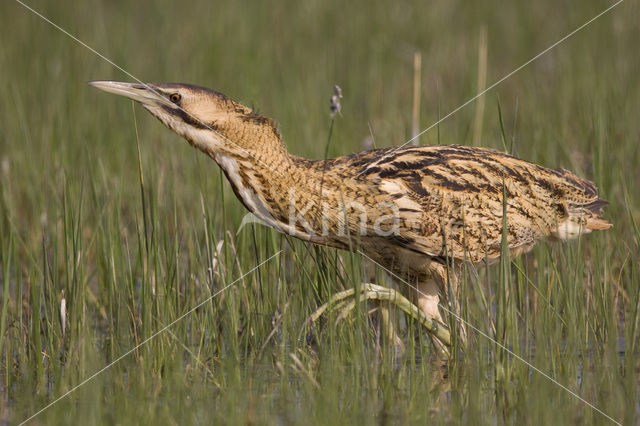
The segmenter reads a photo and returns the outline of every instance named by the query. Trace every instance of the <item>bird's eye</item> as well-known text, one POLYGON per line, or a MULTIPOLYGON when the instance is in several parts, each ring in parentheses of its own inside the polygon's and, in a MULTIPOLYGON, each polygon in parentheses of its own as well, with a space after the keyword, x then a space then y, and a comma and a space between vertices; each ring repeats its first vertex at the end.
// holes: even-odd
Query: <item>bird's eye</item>
POLYGON ((174 103, 178 103, 181 99, 181 95, 178 93, 173 93, 169 95, 169 100, 174 103))

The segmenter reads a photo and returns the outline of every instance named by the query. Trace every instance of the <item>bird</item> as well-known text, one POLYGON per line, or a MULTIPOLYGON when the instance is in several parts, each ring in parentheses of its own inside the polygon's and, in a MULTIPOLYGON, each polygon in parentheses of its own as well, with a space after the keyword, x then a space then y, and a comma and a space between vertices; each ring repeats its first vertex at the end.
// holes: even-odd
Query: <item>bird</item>
MULTIPOLYGON (((498 262, 506 249, 510 258, 526 253, 540 240, 568 241, 595 230, 608 230, 613 224, 600 216, 608 202, 600 198, 595 184, 565 169, 550 169, 493 149, 458 145, 402 146, 369 150, 331 159, 311 160, 289 153, 275 121, 214 90, 189 84, 167 83, 150 84, 109 81, 92 81, 93 87, 136 101, 166 126, 215 161, 222 170, 240 202, 261 221, 287 234, 311 243, 361 253, 393 274, 412 283, 411 302, 435 332, 445 324, 439 309, 440 298, 450 299, 449 290, 457 288, 457 273, 450 274, 450 263, 455 262, 481 267, 498 262)), ((447 346, 447 332, 438 334, 447 346)), ((381 288, 369 287, 373 294, 381 288)))

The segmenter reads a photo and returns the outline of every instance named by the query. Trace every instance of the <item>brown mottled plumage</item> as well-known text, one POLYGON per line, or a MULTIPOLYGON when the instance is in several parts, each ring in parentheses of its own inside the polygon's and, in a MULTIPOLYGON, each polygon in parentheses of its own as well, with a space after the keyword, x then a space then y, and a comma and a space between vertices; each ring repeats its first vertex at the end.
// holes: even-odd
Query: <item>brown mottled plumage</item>
POLYGON ((325 161, 313 161, 290 155, 283 144, 275 123, 220 93, 204 88, 181 84, 161 84, 147 85, 111 82, 93 82, 94 86, 138 101, 166 125, 215 160, 224 171, 236 195, 249 210, 266 223, 294 236, 314 243, 352 250, 357 248, 390 270, 411 278, 418 284, 417 305, 431 318, 442 320, 438 311, 438 293, 446 283, 446 258, 480 264, 495 262, 501 254, 504 212, 506 207, 506 240, 511 256, 529 251, 538 240, 547 238, 566 240, 594 230, 607 229, 612 225, 599 216, 606 202, 599 198, 594 184, 562 169, 548 169, 494 150, 454 145, 376 149, 325 161))

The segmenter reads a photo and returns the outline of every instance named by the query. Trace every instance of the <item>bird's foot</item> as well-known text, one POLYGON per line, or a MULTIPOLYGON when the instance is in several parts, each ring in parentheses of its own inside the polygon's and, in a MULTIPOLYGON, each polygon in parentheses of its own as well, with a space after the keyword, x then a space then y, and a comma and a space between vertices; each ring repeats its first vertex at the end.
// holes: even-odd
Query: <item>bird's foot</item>
MULTIPOLYGON (((396 290, 371 283, 363 283, 360 287, 359 295, 356 299, 356 288, 348 289, 335 294, 325 303, 318 308, 307 320, 307 325, 315 322, 328 310, 334 311, 338 313, 335 320, 336 324, 352 312, 356 304, 369 300, 386 301, 393 304, 410 317, 418 321, 431 336, 435 346, 442 356, 448 358, 451 341, 449 330, 440 322, 429 317, 414 304, 396 290)), ((385 325, 387 332, 394 343, 398 338, 389 316, 389 311, 382 311, 383 322, 389 323, 385 325)))

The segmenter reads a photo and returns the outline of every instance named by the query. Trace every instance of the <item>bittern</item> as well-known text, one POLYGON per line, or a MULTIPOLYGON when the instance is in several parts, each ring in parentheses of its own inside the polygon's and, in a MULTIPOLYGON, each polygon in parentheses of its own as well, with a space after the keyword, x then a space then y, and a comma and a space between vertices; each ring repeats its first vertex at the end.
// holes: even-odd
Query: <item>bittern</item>
MULTIPOLYGON (((211 158, 221 167, 236 195, 245 207, 265 223, 295 237, 317 244, 348 250, 359 250, 389 271, 414 283, 413 300, 433 333, 443 321, 439 308, 440 295, 447 297, 447 289, 456 287, 457 273, 448 273, 450 262, 466 262, 479 267, 496 262, 504 251, 503 236, 509 256, 515 256, 527 252, 541 239, 569 240, 592 231, 608 229, 613 225, 599 216, 606 201, 599 199, 596 185, 564 169, 549 169, 495 150, 457 145, 435 146, 410 146, 376 149, 327 160, 309 160, 288 153, 275 122, 217 91, 186 84, 142 84, 106 81, 89 83, 97 88, 135 100, 168 127, 211 158)), ((363 291, 380 294, 385 289, 369 285, 363 291)))

